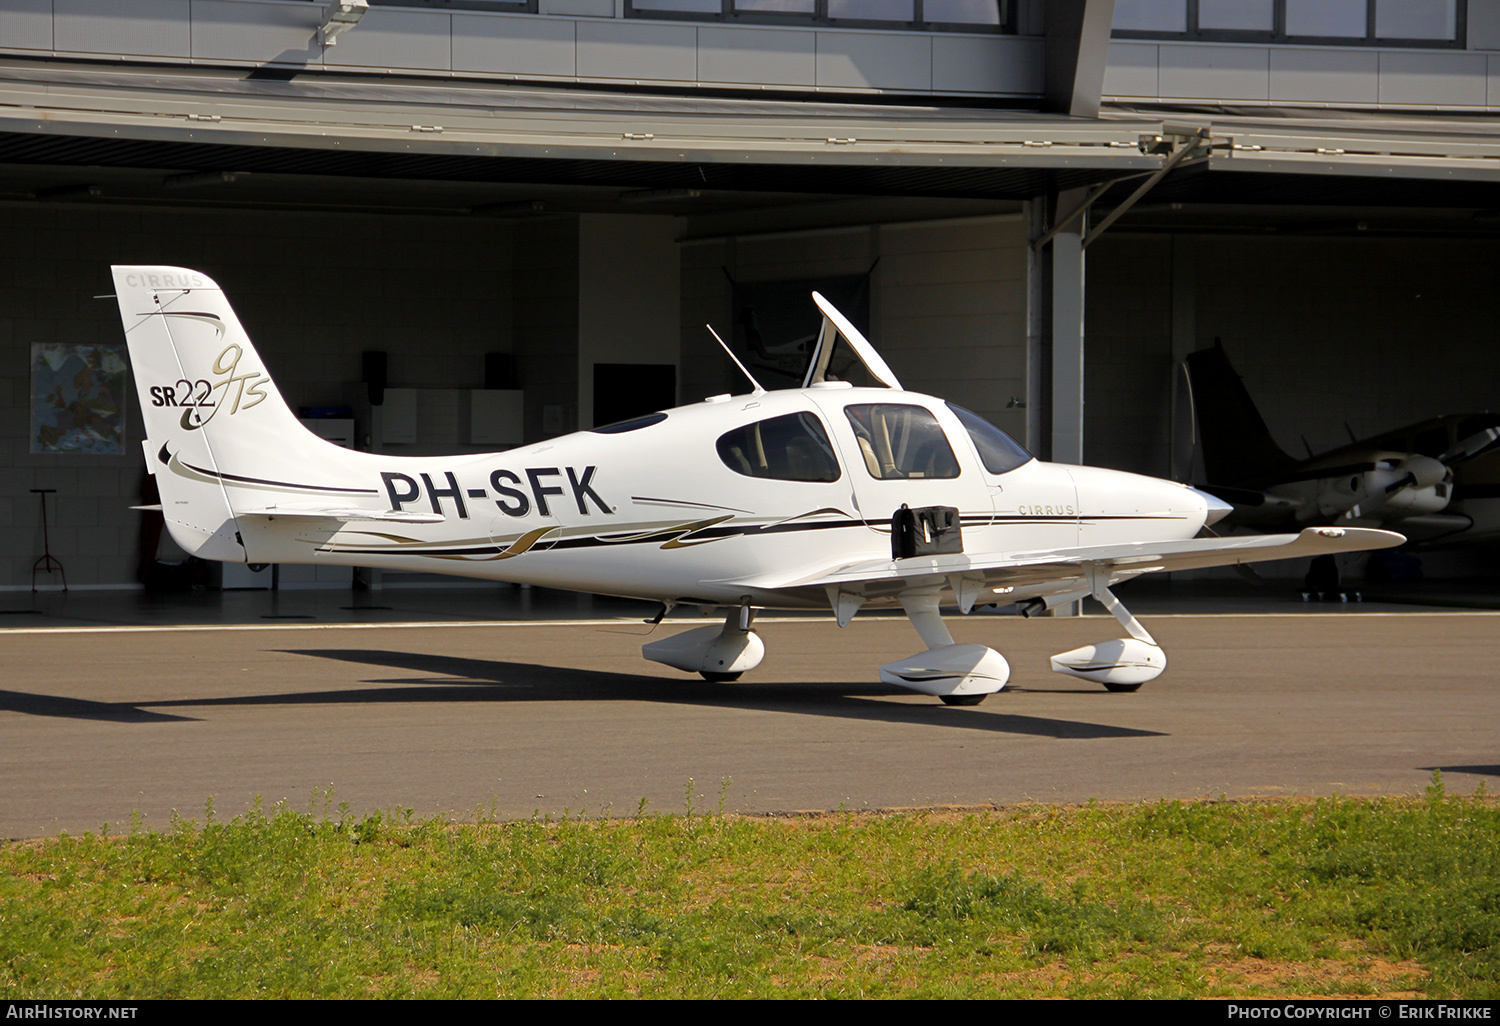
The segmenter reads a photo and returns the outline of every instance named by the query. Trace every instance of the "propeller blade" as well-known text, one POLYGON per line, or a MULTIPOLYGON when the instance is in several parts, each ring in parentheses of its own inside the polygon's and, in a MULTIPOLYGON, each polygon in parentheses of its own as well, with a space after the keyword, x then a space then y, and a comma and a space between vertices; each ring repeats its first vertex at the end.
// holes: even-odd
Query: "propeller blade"
POLYGON ((1500 427, 1491 427, 1464 439, 1438 457, 1439 462, 1446 466, 1475 456, 1487 449, 1500 439, 1500 427))
POLYGON ((1244 579, 1248 582, 1256 586, 1264 586, 1266 582, 1264 578, 1250 565, 1237 563, 1232 565, 1233 569, 1244 579))
POLYGON ((1408 472, 1404 477, 1392 483, 1383 490, 1387 496, 1391 495, 1404 488, 1417 483, 1417 477, 1415 473, 1408 472))

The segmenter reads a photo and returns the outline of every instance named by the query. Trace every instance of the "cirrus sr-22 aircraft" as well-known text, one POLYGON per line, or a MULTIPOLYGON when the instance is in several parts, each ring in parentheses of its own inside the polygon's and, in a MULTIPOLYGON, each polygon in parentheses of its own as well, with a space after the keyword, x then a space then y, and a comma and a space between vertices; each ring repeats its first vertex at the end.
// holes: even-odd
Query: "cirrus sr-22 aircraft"
POLYGON ((1111 585, 1148 573, 1397 546, 1403 536, 1382 530, 1333 527, 1240 538, 1196 537, 1230 507, 1183 484, 1114 471, 1041 462, 983 419, 948 402, 905 390, 873 347, 843 315, 814 292, 824 320, 801 388, 729 395, 492 454, 406 457, 349 451, 312 435, 290 411, 218 285, 200 272, 172 267, 116 266, 112 276, 147 432, 145 452, 171 536, 189 554, 225 562, 334 564, 444 573, 640 599, 726 611, 726 620, 644 645, 645 658, 712 680, 733 680, 764 658, 752 617, 763 608, 832 609, 841 627, 862 607, 900 606, 921 638, 923 651, 880 668, 880 680, 968 706, 1005 687, 1010 671, 1005 658, 985 645, 954 643, 939 610, 1017 603, 1030 612, 1095 596, 1129 635, 1053 656, 1052 669, 1122 691, 1133 691, 1165 669, 1165 653, 1111 592, 1111 585), (876 387, 855 387, 829 373, 836 351, 863 364, 876 387))

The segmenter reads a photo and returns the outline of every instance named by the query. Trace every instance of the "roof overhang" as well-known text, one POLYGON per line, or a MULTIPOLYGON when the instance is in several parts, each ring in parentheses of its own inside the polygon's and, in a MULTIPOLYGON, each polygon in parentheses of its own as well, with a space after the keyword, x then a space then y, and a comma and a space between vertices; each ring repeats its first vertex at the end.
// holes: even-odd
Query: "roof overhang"
MULTIPOLYGON (((1018 199, 1156 170, 1166 158, 1149 141, 1207 129, 1211 147, 1187 172, 1197 178, 1339 176, 1406 184, 1439 181, 1482 187, 1500 179, 1500 130, 1478 118, 1237 115, 1215 112, 1107 109, 1100 119, 1010 109, 617 91, 320 72, 272 74, 230 68, 170 67, 11 58, 0 61, 0 163, 243 171, 482 182, 530 182, 617 186, 1018 199)), ((1164 191, 1185 173, 1179 170, 1161 184, 1164 191)))
POLYGON ((294 171, 300 160, 311 173, 372 173, 394 166, 413 176, 535 174, 552 181, 560 163, 572 165, 574 174, 634 182, 680 177, 672 169, 695 168, 707 182, 710 171, 725 183, 746 177, 735 169, 757 173, 760 188, 776 188, 776 168, 799 190, 822 180, 825 191, 882 191, 1025 197, 1052 187, 1155 168, 1160 160, 1141 151, 1140 140, 1161 130, 1153 118, 1110 121, 997 109, 662 95, 321 74, 276 80, 224 69, 122 67, 13 60, 0 65, 0 161, 77 163, 154 160, 198 166, 231 158, 262 164, 273 153, 280 170, 294 171))

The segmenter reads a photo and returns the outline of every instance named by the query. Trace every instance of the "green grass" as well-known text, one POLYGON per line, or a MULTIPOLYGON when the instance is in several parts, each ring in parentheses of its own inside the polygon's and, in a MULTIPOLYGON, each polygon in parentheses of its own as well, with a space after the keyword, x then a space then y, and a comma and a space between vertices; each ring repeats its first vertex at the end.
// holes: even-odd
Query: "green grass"
POLYGON ((1495 998, 1500 990, 1500 811, 1487 795, 1451 796, 1436 781, 1425 799, 1020 808, 991 812, 766 819, 697 814, 554 822, 411 822, 408 812, 353 817, 347 809, 252 811, 229 822, 180 820, 166 833, 90 834, 0 847, 0 995, 7 998, 724 996, 929 997, 1058 996, 1156 997, 1398 994, 1495 998))

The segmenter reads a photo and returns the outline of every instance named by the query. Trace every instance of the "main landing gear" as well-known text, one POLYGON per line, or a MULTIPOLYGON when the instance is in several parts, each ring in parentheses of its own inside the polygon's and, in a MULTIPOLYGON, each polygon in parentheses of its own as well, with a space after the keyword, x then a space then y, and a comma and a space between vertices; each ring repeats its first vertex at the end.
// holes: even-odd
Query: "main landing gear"
POLYGON ((1111 692, 1133 692, 1162 673, 1166 667, 1166 655, 1149 633, 1108 589, 1109 571, 1105 568, 1090 565, 1087 569, 1091 593, 1117 620, 1132 637, 1105 641, 1058 654, 1050 658, 1053 671, 1102 684, 1111 692))
MULTIPOLYGON (((956 645, 938 613, 939 587, 903 592, 900 603, 927 647, 926 651, 880 668, 881 681, 935 695, 948 705, 974 705, 1006 686, 1010 668, 1002 655, 982 645, 956 645)), ((1149 633, 1108 589, 1108 568, 1091 566, 1087 568, 1089 591, 1121 624, 1131 636, 1085 646, 1051 657, 1052 670, 1100 684, 1112 692, 1133 692, 1162 673, 1166 666, 1165 654, 1149 633)))
MULTIPOLYGON (((1006 687, 1011 667, 1001 654, 981 644, 956 644, 938 611, 943 585, 930 585, 903 591, 899 597, 902 608, 927 647, 925 651, 880 667, 881 681, 935 696, 949 706, 972 706, 1006 687)), ((1109 573, 1106 567, 1090 566, 1086 568, 1088 589, 1052 598, 1053 604, 1091 594, 1118 620, 1130 636, 1080 647, 1051 657, 1052 670, 1102 685, 1111 692, 1133 692, 1165 671, 1167 657, 1149 633, 1108 589, 1109 573)), ((719 682, 730 682, 759 665, 764 655, 764 644, 751 628, 754 613, 747 596, 726 618, 722 626, 702 627, 646 644, 641 648, 644 658, 719 682)), ((830 589, 830 599, 841 627, 847 624, 863 600, 860 596, 830 589)), ((977 593, 962 580, 952 586, 962 608, 972 608, 977 593)))
POLYGON ((948 705, 978 705, 987 695, 1002 690, 1009 678, 1010 666, 1002 655, 986 646, 974 644, 955 644, 939 613, 940 586, 905 591, 899 596, 902 608, 928 648, 923 652, 881 667, 879 673, 881 681, 936 696, 948 705))
POLYGON ((641 651, 646 659, 689 672, 695 672, 712 682, 731 682, 738 679, 743 673, 758 666, 764 656, 764 644, 751 628, 754 613, 747 598, 729 614, 722 627, 711 626, 699 628, 646 644, 641 651))

